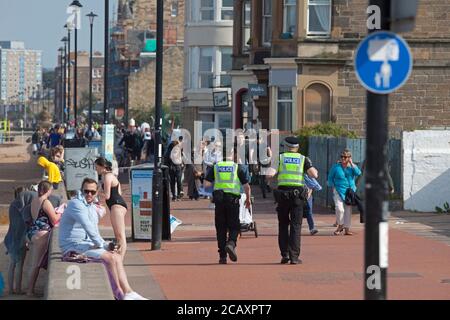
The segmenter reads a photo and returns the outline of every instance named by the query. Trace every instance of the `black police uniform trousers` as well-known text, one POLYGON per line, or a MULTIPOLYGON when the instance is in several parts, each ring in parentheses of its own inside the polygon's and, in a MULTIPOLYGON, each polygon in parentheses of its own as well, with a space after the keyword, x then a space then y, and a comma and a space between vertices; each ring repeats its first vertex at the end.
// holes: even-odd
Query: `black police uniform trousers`
MULTIPOLYGON (((298 199, 294 200, 292 199, 278 203, 277 209, 279 226, 278 239, 281 256, 293 260, 297 260, 300 254, 301 236, 301 231, 304 201, 298 199)), ((282 191, 289 191, 290 188, 283 188, 282 191)))
POLYGON ((170 187, 172 195, 172 198, 180 197, 181 192, 183 191, 181 177, 182 179, 182 166, 180 165, 171 165, 169 172, 170 178, 170 187), (175 191, 175 187, 176 185, 176 189, 175 191))
POLYGON ((216 233, 218 244, 218 250, 220 257, 226 257, 227 255, 225 249, 227 242, 230 242, 235 248, 237 244, 237 240, 240 229, 239 211, 240 207, 238 197, 233 196, 229 194, 225 194, 223 202, 215 203, 215 221, 216 233), (228 240, 227 237, 227 232, 228 234, 228 240))

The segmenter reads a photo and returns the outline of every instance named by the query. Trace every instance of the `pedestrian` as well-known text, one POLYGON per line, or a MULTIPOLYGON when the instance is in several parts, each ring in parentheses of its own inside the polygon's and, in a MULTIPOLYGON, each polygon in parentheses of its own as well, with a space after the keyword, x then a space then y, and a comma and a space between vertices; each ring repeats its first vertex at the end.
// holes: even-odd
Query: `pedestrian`
MULTIPOLYGON (((64 147, 61 145, 59 145, 51 149, 50 156, 50 161, 56 164, 58 167, 60 171, 60 173, 63 179, 64 171, 64 147)), ((53 189, 58 189, 58 187, 57 187, 53 189)))
POLYGON ((315 228, 313 216, 313 202, 314 200, 313 195, 313 191, 318 191, 322 190, 322 188, 315 178, 311 178, 306 174, 304 174, 304 176, 305 184, 308 190, 307 197, 307 201, 305 202, 304 211, 304 216, 306 215, 308 225, 310 233, 312 236, 318 233, 318 230, 315 228))
POLYGON ((181 199, 183 195, 182 182, 182 173, 183 161, 181 145, 179 141, 177 139, 171 143, 172 147, 170 153, 169 169, 170 179, 170 185, 172 196, 172 201, 176 201, 181 199), (176 185, 176 190, 175 188, 176 185))
POLYGON ((55 163, 48 160, 45 156, 42 155, 38 158, 37 163, 42 167, 43 167, 47 176, 47 180, 52 184, 54 189, 58 189, 59 185, 63 180, 62 181, 62 176, 59 167, 55 163))
POLYGON ((103 182, 102 186, 106 203, 110 211, 110 217, 115 237, 119 245, 119 252, 123 259, 124 259, 127 247, 125 228, 125 216, 127 212, 127 205, 122 195, 121 185, 116 176, 112 172, 112 163, 101 157, 95 160, 96 172, 100 175, 103 182))
POLYGON ((39 269, 46 263, 44 261, 48 248, 50 232, 54 226, 58 223, 61 216, 56 212, 49 198, 52 192, 52 185, 47 181, 41 181, 38 185, 38 197, 33 199, 30 205, 32 220, 31 225, 27 232, 27 236, 30 243, 31 265, 28 278, 28 283, 27 296, 33 296, 36 282, 39 273, 39 269))
MULTIPOLYGON (((298 152, 299 148, 299 139, 295 137, 286 137, 284 143, 288 150, 287 152, 280 154, 278 172, 276 173, 278 184, 278 189, 273 191, 277 206, 279 229, 278 239, 281 256, 281 264, 286 264, 290 261, 291 264, 299 264, 302 262, 299 258, 301 251, 301 229, 302 223, 304 202, 306 199, 307 188, 305 186, 304 173, 308 174, 309 177, 318 179, 318 172, 313 166, 311 160, 298 152)), ((275 174, 269 174, 272 178, 275 174)))
POLYGON ((236 262, 237 260, 236 248, 237 244, 237 238, 240 231, 240 225, 239 214, 240 208, 241 186, 246 194, 246 199, 245 204, 246 208, 250 208, 251 191, 249 183, 250 178, 248 168, 237 164, 235 161, 235 151, 232 147, 225 160, 217 162, 213 167, 213 169, 209 170, 205 178, 206 182, 206 186, 214 184, 213 200, 215 205, 215 224, 219 256, 219 264, 226 264, 228 255, 231 261, 236 262))
POLYGON ((137 164, 137 161, 140 157, 141 150, 140 141, 140 137, 136 131, 135 123, 134 119, 131 118, 129 128, 124 134, 122 138, 119 143, 119 146, 123 146, 121 145, 124 144, 123 151, 124 149, 123 161, 127 166, 137 164))
POLYGON ((98 185, 96 181, 89 178, 84 178, 81 188, 82 193, 75 198, 69 201, 61 220, 59 228, 59 244, 64 256, 72 252, 84 255, 91 259, 98 260, 104 262, 113 279, 114 284, 117 288, 118 292, 114 292, 117 298, 125 300, 148 300, 137 293, 130 287, 124 267, 123 262, 123 256, 117 253, 116 248, 105 241, 100 235, 98 226, 99 218, 96 205, 94 203, 98 190, 98 185))
POLYGON ((195 148, 192 153, 192 164, 187 164, 185 170, 188 187, 188 195, 191 200, 198 200, 200 196, 200 191, 202 187, 202 176, 203 174, 201 161, 200 160, 202 156, 203 142, 200 142, 199 146, 195 148))
POLYGON ((154 140, 152 139, 152 135, 150 131, 150 129, 146 129, 144 130, 148 130, 144 132, 143 145, 141 153, 141 159, 144 163, 149 162, 153 162, 154 160, 153 156, 154 152, 154 140))
MULTIPOLYGON (((223 160, 222 147, 222 145, 220 141, 212 142, 212 140, 216 140, 212 138, 211 139, 211 143, 207 144, 207 146, 204 158, 204 172, 205 176, 212 170, 213 170, 215 164, 223 160)), ((209 198, 213 191, 213 186, 207 187, 209 186, 205 186, 205 191, 204 189, 207 198, 209 198)))
POLYGON ((352 206, 345 203, 346 195, 348 189, 356 192, 355 178, 361 175, 361 170, 353 162, 351 153, 349 149, 344 149, 341 154, 341 161, 333 165, 333 166, 330 170, 328 177, 328 186, 333 188, 333 197, 335 204, 335 211, 337 222, 337 228, 333 234, 337 235, 343 234, 348 235, 354 235, 350 230, 351 224, 352 206))
MULTIPOLYGON (((8 280, 9 294, 22 294, 22 277, 26 251, 26 226, 21 214, 24 204, 20 196, 26 188, 18 187, 14 191, 14 198, 9 207, 9 225, 7 233, 4 240, 5 246, 7 250, 7 254, 9 257, 8 280)), ((27 205, 34 199, 30 196, 26 204, 27 205)))
POLYGON ((56 125, 55 128, 52 129, 50 134, 48 138, 47 146, 48 148, 52 148, 62 143, 62 135, 59 134, 59 125, 56 125))
POLYGON ((37 128, 36 129, 32 136, 32 149, 33 155, 36 155, 40 150, 40 145, 41 137, 40 130, 41 129, 37 128))

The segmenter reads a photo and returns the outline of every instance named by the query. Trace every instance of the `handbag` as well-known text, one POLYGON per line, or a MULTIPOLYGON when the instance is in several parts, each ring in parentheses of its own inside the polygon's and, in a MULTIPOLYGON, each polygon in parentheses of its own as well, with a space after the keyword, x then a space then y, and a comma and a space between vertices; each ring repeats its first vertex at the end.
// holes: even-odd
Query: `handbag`
MULTIPOLYGON (((360 213, 360 223, 364 223, 364 206, 363 202, 359 196, 350 188, 346 190, 344 202, 347 205, 353 206, 357 206, 358 209, 360 213)), ((349 184, 350 186, 350 182, 349 180, 349 184)))
POLYGON ((350 188, 349 187, 346 191, 344 202, 346 205, 350 205, 352 206, 356 205, 356 201, 355 201, 357 196, 354 191, 350 188))

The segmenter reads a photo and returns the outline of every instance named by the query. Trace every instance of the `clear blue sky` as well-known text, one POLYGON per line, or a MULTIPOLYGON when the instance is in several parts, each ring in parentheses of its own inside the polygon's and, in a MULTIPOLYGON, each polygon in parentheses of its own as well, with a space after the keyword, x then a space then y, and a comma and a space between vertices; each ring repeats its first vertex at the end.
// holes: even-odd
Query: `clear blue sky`
MULTIPOLYGON (((64 44, 60 41, 67 33, 63 27, 68 16, 66 10, 72 0, 0 0, 0 41, 13 40, 21 41, 25 42, 25 47, 29 49, 43 50, 43 68, 52 68, 56 66, 57 60, 57 49, 64 44)), ((104 52, 104 0, 79 0, 83 6, 82 11, 82 29, 78 31, 78 50, 89 51, 89 19, 85 15, 92 11, 98 15, 94 23, 94 43, 93 47, 94 51, 104 52)), ((117 0, 110 0, 110 22, 113 18, 113 9, 117 9, 117 0)), ((72 51, 74 48, 73 35, 71 45, 72 51)))

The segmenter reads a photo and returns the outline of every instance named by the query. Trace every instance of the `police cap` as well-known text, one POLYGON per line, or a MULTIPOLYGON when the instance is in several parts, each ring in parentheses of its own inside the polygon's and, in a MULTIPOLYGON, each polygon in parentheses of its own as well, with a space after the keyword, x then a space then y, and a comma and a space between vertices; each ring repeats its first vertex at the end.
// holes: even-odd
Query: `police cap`
POLYGON ((285 145, 290 148, 298 148, 299 146, 300 141, 297 137, 293 136, 290 136, 285 138, 285 145))

